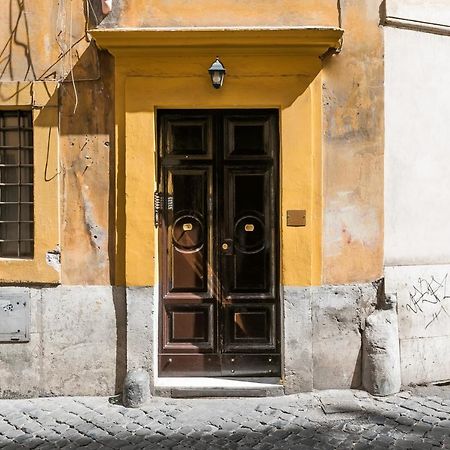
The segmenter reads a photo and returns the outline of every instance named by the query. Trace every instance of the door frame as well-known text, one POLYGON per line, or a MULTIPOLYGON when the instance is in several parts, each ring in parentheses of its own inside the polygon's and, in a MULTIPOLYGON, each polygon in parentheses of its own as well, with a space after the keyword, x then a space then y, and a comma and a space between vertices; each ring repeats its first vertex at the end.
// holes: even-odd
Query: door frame
MULTIPOLYGON (((113 178, 115 194, 114 284, 126 286, 128 292, 150 292, 159 285, 156 270, 157 252, 153 222, 153 206, 156 136, 155 110, 160 107, 175 108, 278 108, 280 112, 280 208, 281 214, 280 241, 280 290, 284 293, 289 286, 310 286, 320 284, 322 271, 322 62, 320 58, 329 48, 338 47, 343 30, 336 28, 315 28, 300 27, 288 29, 188 29, 124 31, 120 30, 92 30, 99 47, 108 49, 115 56, 115 173, 113 178), (218 90, 212 89, 207 69, 218 54, 227 68, 224 86, 218 90), (306 227, 287 227, 286 213, 292 209, 306 209, 306 227)), ((143 367, 156 376, 155 342, 127 340, 128 368, 143 367)), ((309 390, 312 385, 312 342, 306 342, 300 365, 308 369, 296 383, 296 389, 309 390)), ((298 361, 285 339, 281 350, 286 352, 281 371, 291 379, 298 370, 298 361)), ((288 336, 298 336, 298 323, 282 316, 281 334, 288 336)), ((153 323, 154 340, 157 332, 157 324, 153 323)))
MULTIPOLYGON (((169 173, 185 173, 190 165, 192 173, 209 172, 213 197, 207 200, 211 234, 208 238, 208 260, 212 265, 205 273, 207 289, 204 293, 197 295, 193 292, 179 293, 171 292, 168 285, 168 265, 172 258, 165 254, 170 247, 166 221, 169 212, 165 210, 166 204, 157 215, 161 219, 157 231, 157 245, 166 244, 158 250, 157 274, 165 280, 158 283, 158 293, 156 301, 158 305, 158 373, 162 372, 162 366, 168 366, 164 376, 182 376, 179 366, 191 361, 197 361, 191 369, 186 371, 186 376, 199 376, 195 367, 202 367, 206 374, 200 376, 223 377, 231 376, 252 377, 258 376, 275 377, 281 374, 281 325, 280 274, 280 219, 279 158, 280 154, 279 123, 280 109, 198 108, 188 109, 158 108, 155 112, 157 140, 157 163, 155 167, 155 176, 159 191, 164 198, 165 185, 169 173), (266 203, 265 208, 268 224, 265 234, 270 243, 269 249, 270 264, 267 268, 271 288, 259 294, 257 290, 250 293, 251 300, 241 301, 247 296, 242 292, 234 295, 230 290, 228 302, 223 303, 221 283, 230 275, 224 264, 231 261, 217 248, 222 241, 225 224, 222 216, 228 209, 229 193, 221 192, 226 183, 227 173, 240 172, 251 165, 253 173, 265 173, 265 183, 270 182, 270 192, 260 192, 266 203), (178 304, 178 308, 186 308, 186 299, 209 300, 211 295, 212 304, 208 317, 211 322, 207 330, 215 332, 208 341, 215 348, 200 346, 198 352, 193 351, 195 346, 184 344, 168 344, 164 302, 169 302, 168 311, 178 304), (227 326, 230 322, 227 309, 233 306, 239 309, 252 306, 266 310, 271 305, 269 314, 271 335, 270 344, 266 343, 264 348, 257 344, 240 346, 227 348, 227 326), (178 120, 189 122, 194 117, 202 117, 202 123, 208 123, 208 134, 205 140, 209 156, 191 156, 187 167, 183 162, 185 157, 167 155, 165 164, 162 146, 166 146, 171 121, 178 120), (265 123, 265 143, 270 152, 261 157, 249 156, 228 157, 226 153, 229 145, 228 124, 231 119, 265 123), (253 363, 248 365, 239 363, 243 358, 253 363), (180 346, 186 348, 183 353, 180 346)), ((206 308, 210 302, 206 301, 200 308, 206 308)), ((198 311, 201 304, 195 304, 198 311)))
MULTIPOLYGON (((290 372, 290 364, 296 364, 291 355, 287 354, 288 344, 284 337, 297 333, 292 324, 288 325, 284 314, 284 286, 310 286, 320 284, 321 278, 322 199, 321 76, 319 75, 300 94, 297 89, 285 102, 276 104, 277 95, 270 98, 259 90, 239 104, 239 108, 259 109, 278 108, 280 112, 279 198, 280 210, 279 236, 280 268, 280 290, 281 380, 290 372), (307 225, 302 228, 287 228, 286 211, 300 207, 307 209, 307 225), (299 124, 303 124, 304 134, 299 136, 299 124), (298 252, 297 248, 305 248, 303 253, 298 252)), ((225 96, 218 100, 213 94, 210 99, 209 83, 201 87, 202 99, 209 98, 200 103, 196 97, 198 90, 186 96, 182 86, 186 79, 167 79, 168 88, 158 95, 161 79, 154 77, 130 77, 123 80, 126 93, 126 111, 124 117, 125 132, 122 138, 127 150, 124 156, 126 203, 123 208, 126 219, 126 232, 124 257, 125 283, 129 286, 154 286, 153 345, 151 371, 155 380, 158 376, 158 307, 159 285, 157 260, 158 250, 157 240, 153 224, 153 194, 157 183, 150 183, 145 186, 139 180, 145 167, 146 179, 154 178, 155 171, 156 127, 156 109, 161 108, 185 109, 196 108, 236 108, 234 94, 230 99, 225 96), (141 142, 151 143, 143 156, 141 148, 141 142), (163 97, 169 90, 173 95, 163 97), (135 202, 134 195, 141 200, 135 202)), ((306 367, 313 367, 312 342, 304 342, 307 347, 302 359, 306 367)), ((310 390, 312 385, 312 370, 310 377, 301 380, 297 385, 304 386, 303 390, 310 390)), ((248 90, 250 86, 246 83, 241 89, 248 90)))

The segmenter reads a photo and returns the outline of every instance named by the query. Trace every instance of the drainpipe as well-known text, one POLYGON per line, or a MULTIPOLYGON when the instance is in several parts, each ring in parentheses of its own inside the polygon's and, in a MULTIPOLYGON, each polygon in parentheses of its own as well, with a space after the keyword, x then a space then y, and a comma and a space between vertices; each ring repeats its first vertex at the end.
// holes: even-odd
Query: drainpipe
POLYGON ((112 9, 112 0, 102 0, 102 11, 104 15, 106 15, 110 13, 112 9))

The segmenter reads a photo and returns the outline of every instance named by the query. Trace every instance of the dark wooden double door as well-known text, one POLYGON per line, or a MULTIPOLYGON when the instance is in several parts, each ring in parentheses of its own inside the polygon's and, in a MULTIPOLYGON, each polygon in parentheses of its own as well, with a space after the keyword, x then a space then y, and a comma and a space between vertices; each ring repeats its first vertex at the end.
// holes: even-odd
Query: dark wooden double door
POLYGON ((159 209, 160 289, 159 318, 160 322, 159 373, 164 376, 280 376, 280 323, 278 283, 278 112, 274 110, 158 110, 159 157, 158 162, 160 201, 159 209))

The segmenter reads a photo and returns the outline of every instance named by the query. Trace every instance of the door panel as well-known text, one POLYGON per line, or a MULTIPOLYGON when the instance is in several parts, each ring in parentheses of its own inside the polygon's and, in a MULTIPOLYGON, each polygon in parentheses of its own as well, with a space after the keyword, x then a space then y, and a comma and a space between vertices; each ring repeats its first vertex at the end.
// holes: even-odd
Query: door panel
POLYGON ((208 267, 210 224, 207 201, 209 187, 211 183, 211 168, 167 168, 167 196, 169 205, 167 210, 169 257, 170 276, 168 288, 169 292, 206 292, 208 288, 208 267))
POLYGON ((206 351, 213 351, 214 347, 214 307, 213 303, 194 304, 185 303, 184 305, 181 301, 174 304, 172 303, 165 304, 165 318, 164 322, 166 325, 164 350, 180 350, 194 352, 199 350, 206 351))
POLYGON ((159 226, 160 270, 160 342, 159 371, 162 376, 248 376, 280 374, 280 326, 278 292, 278 225, 277 206, 278 112, 273 110, 160 110, 158 114, 160 189, 163 202, 159 226))
POLYGON ((225 305, 225 329, 224 352, 241 352, 250 353, 253 351, 276 351, 276 347, 275 330, 276 326, 275 313, 275 304, 270 304, 235 303, 233 304, 225 305))
POLYGON ((161 122, 161 149, 165 157, 171 157, 185 159, 190 156, 194 156, 199 159, 212 158, 212 137, 211 132, 212 124, 212 120, 211 116, 196 113, 189 116, 174 114, 164 117, 161 122))
POLYGON ((258 113, 251 116, 245 113, 243 114, 227 114, 224 118, 224 143, 225 159, 232 160, 240 160, 244 159, 261 161, 271 158, 276 147, 275 138, 276 140, 276 115, 272 114, 258 113))
POLYGON ((226 206, 222 223, 224 224, 224 239, 230 237, 233 241, 233 254, 223 260, 223 270, 226 280, 223 284, 225 296, 235 293, 254 292, 262 293, 270 291, 274 284, 274 278, 269 264, 272 258, 273 247, 271 244, 273 228, 273 210, 270 192, 270 168, 253 169, 252 168, 225 168, 226 184, 227 188, 224 193, 226 206))

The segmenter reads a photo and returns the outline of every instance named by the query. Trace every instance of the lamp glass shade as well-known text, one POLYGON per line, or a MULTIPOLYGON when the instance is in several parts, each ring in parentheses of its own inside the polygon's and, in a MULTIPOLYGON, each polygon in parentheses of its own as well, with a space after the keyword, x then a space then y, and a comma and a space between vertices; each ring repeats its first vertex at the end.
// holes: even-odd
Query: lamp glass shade
POLYGON ((226 72, 225 68, 218 58, 214 61, 214 62, 208 70, 208 71, 210 75, 212 84, 214 88, 219 89, 223 84, 224 79, 226 72))

